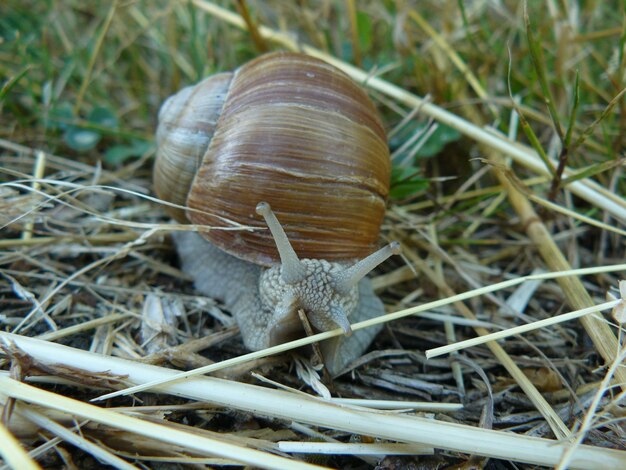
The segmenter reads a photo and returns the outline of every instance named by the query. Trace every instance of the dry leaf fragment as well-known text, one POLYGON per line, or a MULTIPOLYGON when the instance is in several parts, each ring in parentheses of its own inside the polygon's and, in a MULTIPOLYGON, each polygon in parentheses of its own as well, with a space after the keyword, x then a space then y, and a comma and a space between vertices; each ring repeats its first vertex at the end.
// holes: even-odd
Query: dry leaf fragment
POLYGON ((556 372, 551 369, 544 367, 539 368, 527 368, 522 370, 526 376, 537 388, 540 392, 555 392, 561 390, 563 387, 560 378, 556 372))
MULTIPOLYGON (((626 281, 622 279, 619 283, 620 302, 614 307, 612 311, 612 315, 617 322, 621 324, 626 323, 626 281)), ((618 300, 613 294, 609 293, 608 292, 607 297, 611 300, 618 300)))

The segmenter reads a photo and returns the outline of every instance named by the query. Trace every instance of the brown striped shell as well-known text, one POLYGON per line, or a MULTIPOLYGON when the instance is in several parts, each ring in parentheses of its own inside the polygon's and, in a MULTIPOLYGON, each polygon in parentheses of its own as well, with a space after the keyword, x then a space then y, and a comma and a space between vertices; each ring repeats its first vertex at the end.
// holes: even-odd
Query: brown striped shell
POLYGON ((159 147, 154 177, 157 194, 163 199, 182 205, 191 180, 191 188, 186 198, 186 205, 199 211, 187 211, 187 218, 193 223, 216 227, 229 227, 227 220, 261 228, 254 231, 213 230, 203 233, 204 237, 230 254, 268 267, 279 260, 273 238, 254 209, 261 200, 271 205, 299 257, 340 261, 361 258, 375 250, 389 189, 390 161, 384 130, 375 108, 363 90, 341 71, 323 61, 296 53, 273 53, 259 57, 230 74, 220 74, 182 91, 167 101, 160 112, 157 139, 159 147), (225 99, 223 107, 216 113, 216 99, 205 97, 205 90, 214 87, 225 99), (189 139, 191 151, 183 151, 185 139, 189 139), (213 118, 199 116, 210 108, 213 118), (169 137, 182 129, 182 136, 169 137))
MULTIPOLYGON (((196 85, 187 87, 167 99, 161 107, 158 119, 159 123, 156 134, 157 153, 153 175, 155 191, 160 198, 180 206, 186 205, 190 187, 215 130, 233 74, 229 73, 222 73, 207 78, 196 85)), ((185 210, 168 207, 169 213, 180 222, 187 221, 185 210)))

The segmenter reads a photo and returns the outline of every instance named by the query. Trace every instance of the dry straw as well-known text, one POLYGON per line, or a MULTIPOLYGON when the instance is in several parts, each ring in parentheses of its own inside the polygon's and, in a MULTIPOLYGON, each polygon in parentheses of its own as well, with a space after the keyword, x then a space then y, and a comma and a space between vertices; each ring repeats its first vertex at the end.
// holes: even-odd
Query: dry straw
MULTIPOLYGON (((342 406, 317 398, 222 379, 202 377, 171 384, 158 389, 159 393, 165 393, 254 413, 332 429, 373 436, 394 441, 541 465, 555 466, 570 446, 567 442, 532 437, 380 411, 372 411, 360 407, 342 406)), ((5 394, 20 400, 60 410, 137 433, 145 433, 158 440, 183 443, 188 448, 221 455, 230 454, 231 448, 222 443, 209 443, 198 436, 129 417, 121 413, 90 405, 20 383, 9 378, 0 376, 0 386, 5 394)), ((35 339, 7 333, 0 333, 0 340, 17 347, 36 361, 49 366, 60 365, 84 371, 91 374, 106 373, 107 377, 119 376, 122 381, 138 384, 174 376, 176 371, 108 356, 104 356, 35 339)), ((570 451, 570 469, 603 469, 626 468, 626 452, 581 445, 570 451)), ((238 453, 233 457, 238 461, 248 461, 264 468, 288 468, 285 459, 268 461, 276 456, 265 454, 258 460, 246 460, 258 456, 258 451, 253 454, 238 453)))
POLYGON ((14 469, 35 470, 40 468, 38 464, 32 459, 15 438, 7 429, 4 424, 0 421, 0 454, 9 466, 14 469))
POLYGON ((538 329, 579 318, 583 316, 611 309, 617 306, 622 300, 614 300, 599 305, 563 314, 516 327, 507 329, 468 340, 458 342, 426 351, 426 358, 432 358, 482 344, 490 341, 494 341, 517 335, 538 329))

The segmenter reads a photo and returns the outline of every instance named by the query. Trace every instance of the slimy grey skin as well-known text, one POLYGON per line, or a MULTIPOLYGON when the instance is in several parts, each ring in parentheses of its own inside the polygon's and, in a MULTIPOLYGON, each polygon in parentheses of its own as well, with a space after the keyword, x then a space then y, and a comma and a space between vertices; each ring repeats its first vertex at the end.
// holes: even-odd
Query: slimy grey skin
POLYGON ((321 348, 325 365, 331 375, 337 375, 351 362, 363 354, 381 327, 372 327, 352 332, 349 324, 380 316, 385 313, 383 304, 375 294, 365 275, 388 257, 399 252, 399 244, 395 241, 351 266, 342 263, 311 259, 299 259, 280 224, 267 203, 259 203, 256 211, 264 217, 276 243, 282 263, 265 268, 229 255, 192 232, 177 232, 174 237, 183 270, 193 278, 197 290, 222 302, 234 317, 240 329, 245 346, 254 352, 304 335, 304 330, 297 311, 303 309, 311 325, 318 331, 342 328, 345 335, 322 343, 321 348))

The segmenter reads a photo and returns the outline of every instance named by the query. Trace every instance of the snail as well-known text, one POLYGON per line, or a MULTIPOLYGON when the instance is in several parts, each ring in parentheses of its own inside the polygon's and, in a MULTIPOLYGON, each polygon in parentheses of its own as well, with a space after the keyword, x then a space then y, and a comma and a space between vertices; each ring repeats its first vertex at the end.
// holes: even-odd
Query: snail
POLYGON ((324 362, 331 374, 339 373, 351 360, 361 355, 379 330, 370 327, 351 334, 350 323, 384 314, 383 304, 374 293, 366 274, 400 248, 395 242, 375 252, 389 189, 390 161, 384 129, 376 110, 366 93, 344 73, 323 61, 302 54, 281 52, 262 55, 231 73, 216 74, 168 98, 161 107, 157 131, 157 157, 154 169, 154 187, 159 198, 187 209, 169 209, 177 220, 212 227, 200 235, 190 232, 177 232, 174 237, 183 270, 191 275, 198 290, 223 302, 237 320, 246 348, 258 350, 305 335, 298 309, 304 310, 309 323, 317 332, 340 328, 346 334, 321 343, 324 362), (239 225, 259 230, 231 230, 239 225))

